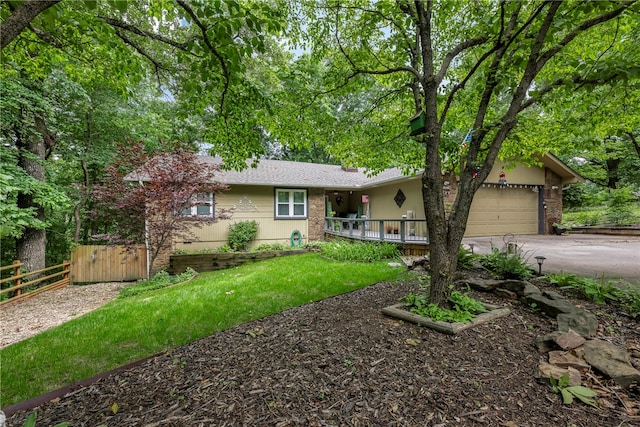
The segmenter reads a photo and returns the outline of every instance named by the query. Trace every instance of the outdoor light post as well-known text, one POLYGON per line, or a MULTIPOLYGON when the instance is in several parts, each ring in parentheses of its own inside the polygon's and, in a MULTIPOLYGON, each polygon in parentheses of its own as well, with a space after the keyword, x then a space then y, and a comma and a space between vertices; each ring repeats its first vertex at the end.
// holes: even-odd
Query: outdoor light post
POLYGON ((543 256, 535 256, 535 258, 538 264, 539 268, 538 275, 541 275, 541 270, 543 263, 546 258, 543 256))

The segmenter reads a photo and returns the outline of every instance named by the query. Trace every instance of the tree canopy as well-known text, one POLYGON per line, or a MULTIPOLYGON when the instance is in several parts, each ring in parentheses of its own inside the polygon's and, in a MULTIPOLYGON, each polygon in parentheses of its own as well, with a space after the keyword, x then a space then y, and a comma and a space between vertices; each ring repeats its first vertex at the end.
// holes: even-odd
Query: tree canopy
POLYGON ((568 92, 579 92, 637 77, 639 69, 637 60, 638 46, 632 42, 638 23, 638 4, 633 1, 591 2, 481 2, 409 1, 362 3, 336 2, 300 6, 299 12, 310 20, 306 23, 315 60, 328 65, 323 80, 310 98, 316 101, 327 99, 323 94, 329 94, 336 119, 346 106, 350 114, 340 115, 345 125, 329 145, 351 162, 379 170, 391 164, 422 169, 424 208, 429 231, 432 273, 431 302, 441 303, 447 300, 449 285, 453 277, 458 248, 464 233, 473 196, 489 173, 499 155, 524 156, 549 151, 548 141, 534 141, 528 146, 510 141, 510 137, 518 135, 519 123, 533 107, 556 100, 568 92), (456 199, 449 213, 445 208, 443 193, 443 173, 456 168, 460 179, 456 199), (425 132, 412 139, 407 128, 408 119, 418 113, 424 113, 425 132), (460 149, 468 131, 471 140, 460 149))

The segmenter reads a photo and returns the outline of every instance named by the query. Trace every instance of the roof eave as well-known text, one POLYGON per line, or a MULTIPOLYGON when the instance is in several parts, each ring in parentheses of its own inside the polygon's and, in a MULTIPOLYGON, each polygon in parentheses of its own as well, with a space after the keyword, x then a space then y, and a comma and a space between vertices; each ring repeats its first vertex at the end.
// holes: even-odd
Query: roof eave
POLYGON ((551 153, 547 153, 539 158, 544 165, 562 178, 563 185, 566 184, 583 183, 587 180, 577 172, 563 162, 557 157, 551 153))

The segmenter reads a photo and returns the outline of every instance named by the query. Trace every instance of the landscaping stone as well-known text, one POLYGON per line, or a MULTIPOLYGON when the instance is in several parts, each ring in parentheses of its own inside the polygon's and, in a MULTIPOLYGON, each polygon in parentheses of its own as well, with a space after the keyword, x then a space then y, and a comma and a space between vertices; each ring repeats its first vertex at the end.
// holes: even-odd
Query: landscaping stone
POLYGON ((517 300, 519 295, 515 292, 506 289, 500 288, 498 288, 494 290, 495 294, 503 298, 513 300, 517 300))
POLYGON ((486 292, 491 292, 500 286, 503 281, 500 280, 490 279, 477 278, 467 279, 466 284, 468 285, 473 289, 486 292))
POLYGON ((576 348, 584 344, 586 340, 581 335, 570 329, 565 332, 561 331, 561 333, 555 340, 559 347, 565 350, 571 350, 576 348))
POLYGON ((554 331, 554 332, 541 336, 536 337, 535 344, 537 349, 541 352, 545 353, 554 350, 560 349, 556 342, 556 338, 560 336, 563 333, 559 331, 554 331))
POLYGON ((577 308, 563 298, 557 298, 555 294, 552 298, 547 294, 554 294, 556 293, 548 292, 541 294, 536 294, 534 293, 523 297, 523 302, 530 306, 535 305, 535 308, 546 314, 548 316, 555 318, 558 314, 565 313, 570 313, 576 311, 577 308))
POLYGON ((573 330, 585 338, 590 338, 595 336, 598 328, 598 318, 592 313, 578 308, 576 311, 569 313, 562 313, 557 315, 558 330, 563 331, 573 330))
POLYGON ((428 268, 429 264, 429 258, 426 254, 421 256, 402 256, 401 259, 406 266, 408 270, 419 272, 424 271, 428 268))
POLYGON ((586 361, 578 357, 567 351, 550 351, 548 355, 550 364, 557 366, 561 368, 569 368, 569 367, 579 370, 577 371, 588 370, 590 366, 586 361))
POLYGON ((577 354, 582 357, 594 368, 610 378, 623 387, 627 388, 634 384, 640 384, 640 372, 631 365, 626 349, 616 346, 606 341, 600 340, 589 340, 581 348, 577 350, 577 354))
POLYGON ((536 286, 532 284, 527 282, 524 289, 523 290, 522 296, 525 297, 531 295, 536 295, 541 294, 541 293, 540 289, 536 286))
POLYGON ((500 282, 499 288, 508 290, 509 291, 514 292, 520 297, 524 296, 527 292, 532 293, 537 293, 531 288, 535 288, 539 294, 540 290, 529 282, 520 280, 504 280, 500 282))
POLYGON ((544 379, 548 380, 552 376, 557 380, 565 374, 568 374, 570 386, 576 386, 581 385, 581 373, 572 367, 564 368, 550 364, 550 363, 543 362, 538 366, 538 370, 535 375, 536 379, 544 379))

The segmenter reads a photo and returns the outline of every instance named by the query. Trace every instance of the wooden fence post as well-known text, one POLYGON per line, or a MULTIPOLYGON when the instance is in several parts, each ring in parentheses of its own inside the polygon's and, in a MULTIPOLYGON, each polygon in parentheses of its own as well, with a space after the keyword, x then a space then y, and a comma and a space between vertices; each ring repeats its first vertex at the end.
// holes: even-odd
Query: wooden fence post
MULTIPOLYGON (((14 266, 13 272, 13 276, 20 276, 20 268, 22 264, 19 260, 14 260, 13 264, 14 266)), ((21 277, 17 277, 19 278, 14 279, 13 284, 14 282, 14 286, 19 286, 21 283, 21 277)), ((18 296, 22 294, 22 290, 17 288, 16 292, 16 296, 18 296)))
POLYGON ((63 272, 62 279, 68 283, 66 284, 70 284, 70 268, 71 262, 66 260, 64 260, 63 263, 63 272))

